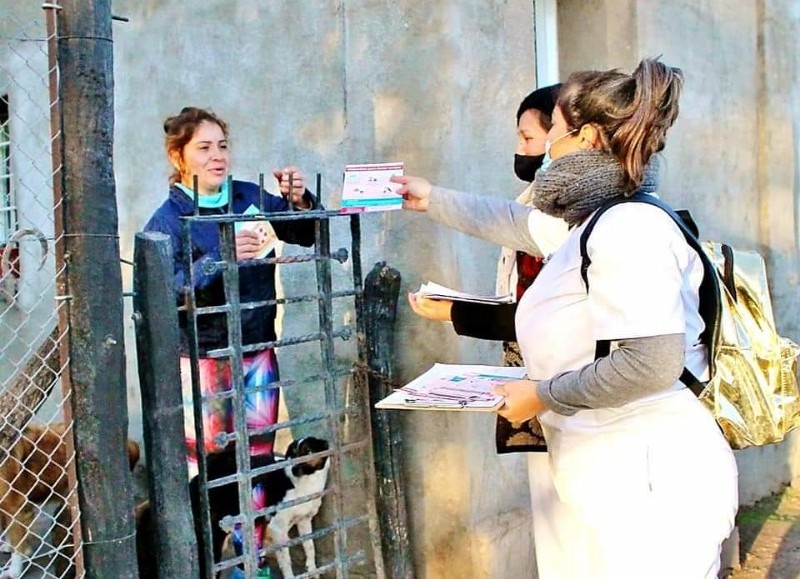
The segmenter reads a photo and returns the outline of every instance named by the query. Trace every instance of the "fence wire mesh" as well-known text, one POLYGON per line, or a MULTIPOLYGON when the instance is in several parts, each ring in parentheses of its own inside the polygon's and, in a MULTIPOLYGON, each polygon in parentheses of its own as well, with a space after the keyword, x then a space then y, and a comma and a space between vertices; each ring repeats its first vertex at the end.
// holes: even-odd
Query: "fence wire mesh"
POLYGON ((69 399, 66 297, 64 293, 63 229, 61 220, 59 104, 58 100, 55 17, 54 8, 48 8, 28 20, 5 13, 0 24, 0 523, 4 548, 0 557, 1 577, 82 577, 82 568, 69 399))

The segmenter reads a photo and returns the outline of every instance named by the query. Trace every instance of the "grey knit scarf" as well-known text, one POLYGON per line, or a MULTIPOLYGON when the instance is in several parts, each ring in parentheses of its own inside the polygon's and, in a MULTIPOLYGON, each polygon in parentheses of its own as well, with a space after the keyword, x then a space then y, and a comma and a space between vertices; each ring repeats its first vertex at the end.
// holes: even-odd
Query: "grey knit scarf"
MULTIPOLYGON (((626 195, 630 196, 634 192, 625 192, 621 186, 622 171, 619 161, 610 154, 597 150, 589 150, 572 153, 553 161, 547 170, 536 175, 533 185, 533 205, 544 213, 564 219, 571 228, 578 225, 605 202, 613 198, 626 195)), ((653 157, 645 168, 644 180, 637 191, 648 193, 654 193, 657 187, 658 167, 657 157, 653 157)))

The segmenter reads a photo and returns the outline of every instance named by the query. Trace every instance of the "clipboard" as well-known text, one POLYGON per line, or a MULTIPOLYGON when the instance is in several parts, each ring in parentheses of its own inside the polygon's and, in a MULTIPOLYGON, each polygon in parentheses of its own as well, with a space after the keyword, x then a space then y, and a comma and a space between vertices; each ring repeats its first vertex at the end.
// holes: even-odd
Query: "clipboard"
POLYGON ((503 397, 490 392, 494 385, 521 379, 525 376, 525 368, 517 367, 437 364, 426 372, 402 387, 397 389, 374 405, 375 409, 412 410, 494 412, 504 404, 503 397), (464 393, 459 399, 459 393, 464 393))

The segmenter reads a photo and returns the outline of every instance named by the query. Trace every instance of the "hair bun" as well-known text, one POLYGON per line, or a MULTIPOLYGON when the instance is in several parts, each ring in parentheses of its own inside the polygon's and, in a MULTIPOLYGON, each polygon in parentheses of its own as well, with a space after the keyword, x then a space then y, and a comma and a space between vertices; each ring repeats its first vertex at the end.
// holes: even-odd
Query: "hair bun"
POLYGON ((166 119, 163 124, 163 129, 165 133, 165 134, 169 134, 173 126, 176 119, 176 117, 172 116, 166 119))

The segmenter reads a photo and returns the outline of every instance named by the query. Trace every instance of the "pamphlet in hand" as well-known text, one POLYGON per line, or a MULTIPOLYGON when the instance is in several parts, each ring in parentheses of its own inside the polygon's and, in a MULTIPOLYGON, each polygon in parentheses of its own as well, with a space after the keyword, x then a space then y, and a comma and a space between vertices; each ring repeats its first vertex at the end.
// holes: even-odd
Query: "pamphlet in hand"
POLYGON ((341 206, 341 212, 378 211, 401 209, 403 198, 396 192, 401 188, 400 184, 391 182, 389 179, 394 176, 402 176, 404 171, 404 164, 399 162, 380 164, 353 164, 345 166, 341 206))
MULTIPOLYGON (((277 236, 270 222, 265 220, 247 221, 236 222, 235 227, 235 231, 250 230, 256 233, 259 239, 259 247, 258 254, 254 257, 257 259, 264 259, 270 252, 274 250, 278 242, 277 236)), ((260 213, 259 209, 254 205, 251 204, 243 213, 243 215, 254 215, 260 213)))
POLYGON ((503 405, 503 397, 492 392, 494 386, 524 378, 526 368, 476 365, 454 365, 437 363, 428 371, 375 404, 375 408, 382 409, 471 411, 495 411, 503 405))
POLYGON ((512 294, 500 295, 478 295, 461 292, 433 282, 428 282, 423 284, 415 294, 419 297, 423 297, 436 300, 446 300, 477 303, 496 304, 504 304, 513 303, 514 299, 512 294))

